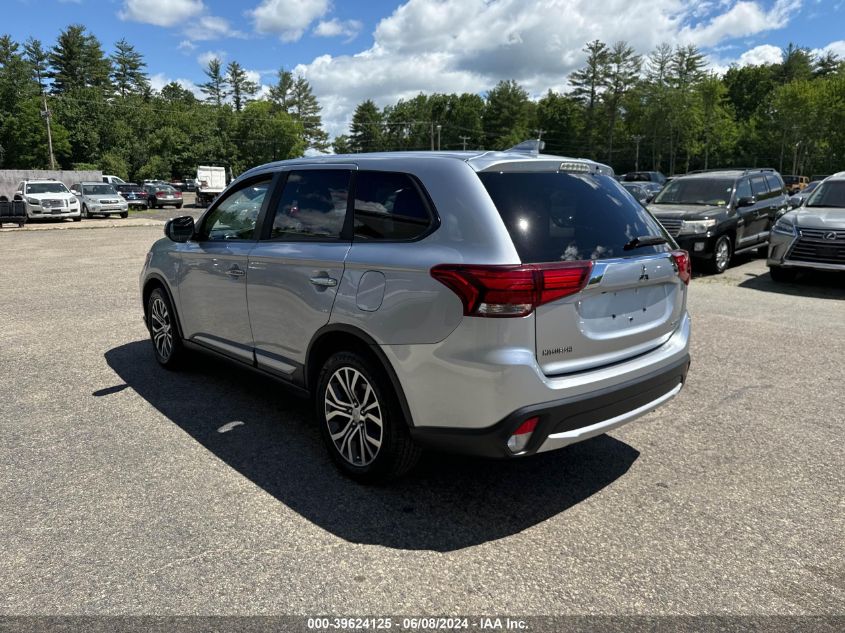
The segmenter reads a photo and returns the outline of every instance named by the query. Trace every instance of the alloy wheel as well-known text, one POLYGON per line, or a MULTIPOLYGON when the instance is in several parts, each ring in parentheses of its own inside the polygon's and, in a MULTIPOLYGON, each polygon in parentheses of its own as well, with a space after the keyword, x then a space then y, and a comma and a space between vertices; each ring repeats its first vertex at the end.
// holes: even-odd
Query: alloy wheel
POLYGON ((172 326, 168 309, 164 302, 161 298, 157 297, 152 302, 150 313, 150 321, 152 338, 157 352, 162 359, 166 362, 170 357, 173 350, 173 337, 172 326))
POLYGON ((367 466, 375 460, 381 447, 384 434, 383 427, 382 410, 376 393, 367 379, 361 372, 352 367, 345 366, 336 370, 328 381, 324 395, 324 406, 326 422, 331 439, 338 453, 350 464, 360 467, 367 466))
POLYGON ((730 247, 727 239, 723 238, 717 243, 716 247, 715 258, 717 269, 721 271, 726 269, 728 265, 730 254, 730 247))

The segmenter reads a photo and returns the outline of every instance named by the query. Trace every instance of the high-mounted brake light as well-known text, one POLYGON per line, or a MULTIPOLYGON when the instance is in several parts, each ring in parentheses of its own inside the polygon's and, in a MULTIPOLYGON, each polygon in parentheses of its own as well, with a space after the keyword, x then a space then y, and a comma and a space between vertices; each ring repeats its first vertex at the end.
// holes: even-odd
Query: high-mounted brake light
POLYGON ((688 285, 691 277, 691 261, 688 252, 684 250, 680 250, 678 251, 673 251, 671 255, 678 273, 679 278, 686 284, 688 285))
POLYGON ((509 266, 491 265, 459 265, 447 264, 435 266, 431 271, 432 276, 455 292, 463 303, 464 315, 486 317, 519 317, 528 315, 537 307, 580 292, 586 284, 593 266, 592 260, 543 264, 530 264, 509 266))

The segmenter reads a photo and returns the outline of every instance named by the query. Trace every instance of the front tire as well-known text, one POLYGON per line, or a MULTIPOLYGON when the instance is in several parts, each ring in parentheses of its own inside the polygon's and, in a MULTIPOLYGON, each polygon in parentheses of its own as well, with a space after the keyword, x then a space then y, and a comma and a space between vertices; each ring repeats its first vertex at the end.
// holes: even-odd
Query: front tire
POLYGON ((121 218, 128 218, 128 212, 122 212, 119 214, 121 218))
POLYGON ((72 218, 73 222, 80 222, 81 220, 81 214, 80 216, 74 217, 72 218))
POLYGON ((88 219, 92 218, 91 217, 91 216, 86 205, 83 205, 81 213, 81 217, 88 219))
POLYGON ((710 272, 716 274, 721 274, 728 268, 733 250, 730 238, 724 235, 719 238, 714 246, 714 251, 713 256, 707 261, 707 267, 710 272))
POLYGON ((316 392, 316 411, 322 435, 332 459, 342 472, 353 478, 366 483, 380 483, 396 478, 410 470, 417 462, 420 451, 411 438, 398 399, 383 369, 370 359, 355 352, 338 352, 327 360, 321 371, 316 392))
POLYGON ((183 359, 184 351, 176 322, 175 312, 167 294, 162 288, 157 288, 152 291, 148 300, 147 315, 147 321, 156 359, 160 365, 168 369, 175 369, 183 359))

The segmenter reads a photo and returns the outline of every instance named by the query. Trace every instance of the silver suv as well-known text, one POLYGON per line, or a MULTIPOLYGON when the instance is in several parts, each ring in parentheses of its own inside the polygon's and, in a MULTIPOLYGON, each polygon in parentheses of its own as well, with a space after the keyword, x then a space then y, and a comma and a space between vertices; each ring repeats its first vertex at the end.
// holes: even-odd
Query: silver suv
POLYGON ((653 410, 680 392, 688 370, 690 322, 685 305, 691 263, 656 220, 613 179, 610 168, 594 162, 519 151, 498 152, 357 154, 289 160, 254 168, 235 180, 196 222, 189 216, 171 220, 147 256, 140 281, 145 317, 158 363, 173 368, 188 349, 209 351, 276 378, 315 400, 316 416, 329 451, 343 472, 370 482, 395 476, 412 467, 422 446, 494 457, 520 457, 558 448, 606 432, 653 410))
POLYGON ((802 269, 832 270, 845 271, 845 172, 839 172, 821 182, 808 197, 799 200, 800 206, 780 217, 772 228, 767 262, 772 278, 776 281, 790 281, 795 277, 795 273, 802 269))

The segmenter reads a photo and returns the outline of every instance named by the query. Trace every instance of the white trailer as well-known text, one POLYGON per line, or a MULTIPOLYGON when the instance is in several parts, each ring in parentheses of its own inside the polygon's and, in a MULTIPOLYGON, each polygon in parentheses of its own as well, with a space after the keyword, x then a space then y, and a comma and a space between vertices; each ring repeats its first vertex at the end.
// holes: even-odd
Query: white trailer
POLYGON ((200 206, 207 207, 225 188, 227 183, 226 168, 221 166, 198 166, 196 178, 196 206, 200 206))

